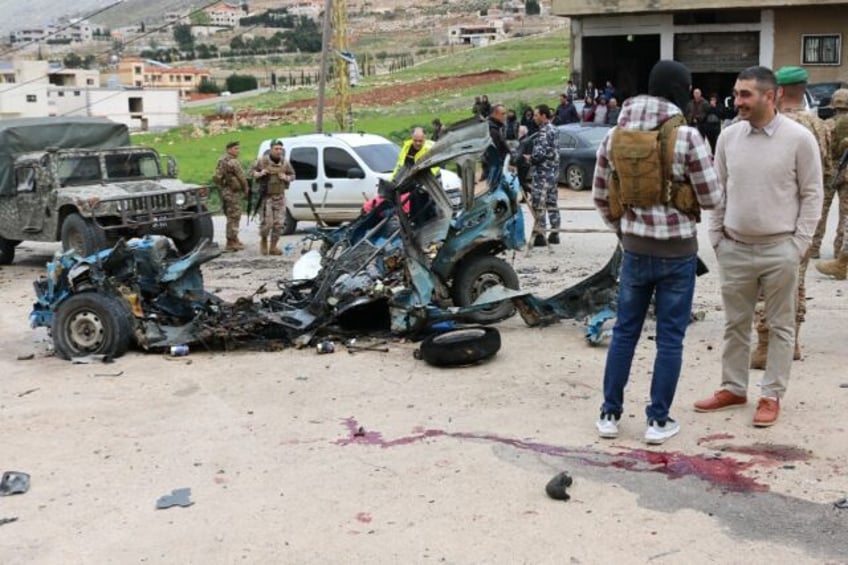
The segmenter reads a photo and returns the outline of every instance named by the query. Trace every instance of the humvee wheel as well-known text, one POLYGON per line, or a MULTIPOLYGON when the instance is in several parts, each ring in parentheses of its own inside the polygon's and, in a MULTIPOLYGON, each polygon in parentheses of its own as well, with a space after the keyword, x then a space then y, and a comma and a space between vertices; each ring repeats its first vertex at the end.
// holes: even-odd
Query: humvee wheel
POLYGON ((0 265, 8 265, 12 263, 14 259, 16 246, 20 243, 20 241, 10 240, 0 237, 0 265))
POLYGON ((96 225, 90 220, 85 219, 78 214, 70 214, 65 219, 62 225, 61 231, 61 235, 63 250, 67 251, 72 249, 82 256, 89 256, 109 246, 103 229, 96 225))

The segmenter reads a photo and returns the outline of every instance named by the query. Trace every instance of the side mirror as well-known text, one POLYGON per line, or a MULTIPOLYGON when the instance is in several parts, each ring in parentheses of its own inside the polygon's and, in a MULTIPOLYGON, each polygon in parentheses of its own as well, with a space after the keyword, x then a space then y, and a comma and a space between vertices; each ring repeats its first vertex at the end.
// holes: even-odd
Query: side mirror
POLYGON ((364 171, 358 167, 353 167, 347 170, 347 179, 364 179, 365 175, 364 171))
POLYGON ((178 178, 178 166, 175 158, 171 156, 167 156, 167 169, 166 176, 170 178, 178 178))

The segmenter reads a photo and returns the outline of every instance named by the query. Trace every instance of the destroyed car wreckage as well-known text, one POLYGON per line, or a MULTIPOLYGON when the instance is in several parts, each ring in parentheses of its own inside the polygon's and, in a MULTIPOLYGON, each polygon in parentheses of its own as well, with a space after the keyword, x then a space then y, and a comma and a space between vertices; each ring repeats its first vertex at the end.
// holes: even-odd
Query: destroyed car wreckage
POLYGON ((47 275, 35 283, 37 297, 30 324, 50 328, 57 354, 64 358, 95 354, 121 356, 132 342, 146 350, 193 343, 230 348, 242 343, 264 340, 306 344, 319 335, 337 332, 424 336, 442 321, 488 323, 506 318, 517 310, 530 326, 545 325, 563 318, 582 318, 596 314, 614 303, 620 257, 618 250, 605 268, 582 282, 546 300, 518 290, 518 278, 511 265, 497 255, 505 251, 521 249, 525 243, 523 217, 519 203, 520 188, 515 176, 500 166, 475 193, 475 175, 480 155, 492 157, 486 124, 473 124, 453 129, 420 161, 400 174, 394 183, 384 182, 380 189, 382 201, 355 221, 337 229, 311 229, 306 239, 316 247, 299 261, 313 260, 318 268, 307 277, 277 282, 279 292, 268 297, 264 285, 252 295, 228 303, 204 289, 200 266, 221 254, 216 245, 204 241, 182 258, 165 237, 155 236, 118 242, 114 247, 86 257, 68 251, 49 263, 47 275), (463 184, 462 209, 454 210, 432 168, 456 163, 463 184))

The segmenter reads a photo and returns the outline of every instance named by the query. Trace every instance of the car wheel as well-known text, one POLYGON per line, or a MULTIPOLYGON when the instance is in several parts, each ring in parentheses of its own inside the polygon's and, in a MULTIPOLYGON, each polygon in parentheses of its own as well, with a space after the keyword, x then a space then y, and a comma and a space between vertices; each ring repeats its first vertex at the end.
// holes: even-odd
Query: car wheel
POLYGON ((420 357, 431 365, 442 367, 468 365, 476 363, 494 356, 500 348, 501 344, 500 334, 497 329, 489 327, 471 327, 431 335, 422 342, 420 349, 420 357))
MULTIPOLYGON (((485 255, 474 257, 462 262, 458 268, 453 280, 453 298, 456 306, 468 306, 474 303, 481 294, 493 286, 502 285, 508 288, 517 290, 519 286, 518 276, 510 265, 498 257, 485 255)), ((510 317, 514 312, 514 305, 509 301, 505 301, 472 314, 471 319, 478 323, 485 324, 493 323, 510 317)))
POLYGON ((14 259, 16 246, 20 244, 20 241, 14 240, 10 240, 0 237, 0 265, 8 265, 12 263, 14 259))
POLYGON ((294 233, 297 225, 297 220, 293 218, 287 207, 286 207, 285 215, 282 226, 282 235, 290 235, 294 233))
POLYGON ((571 165, 566 168, 565 176, 566 184, 570 189, 579 191, 584 189, 584 173, 581 167, 577 165, 571 165))
POLYGON ((126 305, 111 295, 94 292, 86 292, 72 296, 60 304, 55 311, 51 331, 56 352, 63 359, 95 354, 104 355, 111 358, 119 357, 127 351, 132 334, 131 313, 126 305))
POLYGON ((188 236, 182 239, 174 239, 174 243, 180 253, 185 254, 190 252, 203 240, 214 241, 214 225, 211 216, 209 214, 198 216, 185 221, 190 224, 188 236))
POLYGON ((71 214, 65 218, 61 230, 61 235, 63 250, 67 251, 72 249, 82 256, 89 256, 109 246, 103 229, 93 223, 93 221, 82 218, 79 214, 71 214))

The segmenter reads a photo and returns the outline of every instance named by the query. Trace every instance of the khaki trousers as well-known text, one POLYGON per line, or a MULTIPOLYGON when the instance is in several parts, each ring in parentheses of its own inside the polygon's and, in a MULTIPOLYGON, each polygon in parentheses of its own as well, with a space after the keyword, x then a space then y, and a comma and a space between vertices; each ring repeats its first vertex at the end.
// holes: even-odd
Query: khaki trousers
POLYGON ((749 245, 726 238, 722 239, 716 249, 726 321, 722 359, 722 388, 738 395, 747 395, 749 375, 751 329, 755 306, 760 292, 764 300, 764 311, 769 329, 769 345, 761 396, 781 398, 787 389, 794 348, 797 279, 801 254, 791 237, 782 240, 767 244, 749 245))

